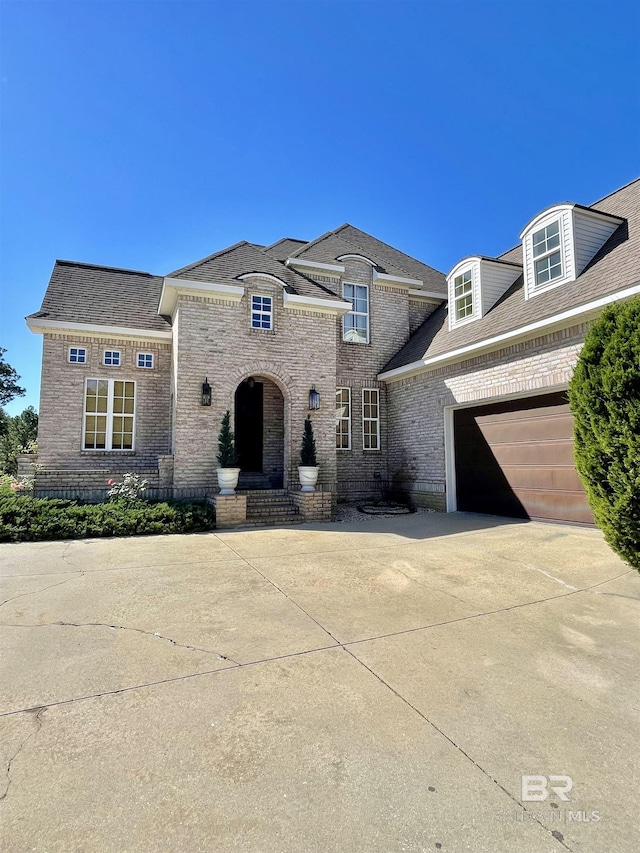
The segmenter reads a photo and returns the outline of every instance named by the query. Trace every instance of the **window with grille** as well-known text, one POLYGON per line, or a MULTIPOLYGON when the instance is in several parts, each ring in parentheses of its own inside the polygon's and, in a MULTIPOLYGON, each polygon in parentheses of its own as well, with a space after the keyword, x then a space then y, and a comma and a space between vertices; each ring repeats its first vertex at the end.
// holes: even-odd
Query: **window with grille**
POLYGON ((85 397, 83 435, 83 450, 134 450, 135 405, 135 382, 131 382, 108 379, 87 379, 85 385, 85 397))
POLYGON ((343 450, 351 450, 351 389, 346 387, 336 389, 336 448, 343 450))
POLYGON ((344 283, 343 288, 343 298, 352 303, 352 310, 343 316, 343 341, 369 344, 369 290, 367 285, 359 285, 344 283))
POLYGON ((363 389, 362 396, 363 445, 363 449, 368 450, 380 450, 380 416, 379 393, 379 389, 363 389))
POLYGON ((273 303, 272 298, 268 296, 252 295, 251 300, 251 327, 255 329, 265 329, 269 330, 273 328, 273 303))

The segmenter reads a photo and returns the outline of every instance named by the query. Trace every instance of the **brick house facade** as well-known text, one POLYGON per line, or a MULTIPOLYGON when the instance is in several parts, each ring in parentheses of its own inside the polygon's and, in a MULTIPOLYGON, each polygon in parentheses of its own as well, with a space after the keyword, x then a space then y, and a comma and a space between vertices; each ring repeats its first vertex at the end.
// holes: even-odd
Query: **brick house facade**
POLYGON ((496 460, 491 482, 501 482, 525 510, 533 493, 547 491, 552 504, 575 501, 564 462, 555 457, 567 435, 552 432, 569 417, 556 400, 540 397, 549 407, 536 407, 534 397, 565 391, 589 323, 609 301, 634 296, 639 280, 638 180, 590 207, 558 205, 539 214, 521 234, 522 244, 496 260, 474 255, 456 265, 449 277, 347 224, 310 242, 286 238, 268 247, 242 242, 165 276, 57 261, 41 310, 26 319, 31 329, 44 335, 37 491, 41 495, 104 497, 106 479, 132 469, 147 477, 153 496, 202 498, 216 493, 217 436, 225 410, 231 411, 241 452, 241 491, 269 488, 298 493, 297 467, 304 420, 312 417, 320 467, 318 490, 331 501, 375 497, 390 490, 439 510, 456 509, 470 487, 460 471, 463 460, 490 448, 496 460), (534 429, 523 450, 549 455, 535 466, 518 459, 512 434, 525 435, 534 429), (201 405, 204 380, 211 386, 211 406, 201 405), (474 433, 479 446, 465 447, 461 436, 474 433), (319 393, 320 406, 310 410, 310 390, 319 393), (554 437, 535 436, 545 422, 554 437))

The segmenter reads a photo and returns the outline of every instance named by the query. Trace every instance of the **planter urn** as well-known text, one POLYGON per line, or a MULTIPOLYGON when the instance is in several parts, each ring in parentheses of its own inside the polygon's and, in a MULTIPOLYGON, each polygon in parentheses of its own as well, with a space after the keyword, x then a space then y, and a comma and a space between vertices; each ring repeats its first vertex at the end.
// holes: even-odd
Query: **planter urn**
POLYGON ((319 470, 319 466, 298 466, 300 486, 301 485, 301 492, 314 492, 318 478, 319 470))
POLYGON ((221 495, 234 495, 238 482, 240 472, 241 468, 231 468, 219 467, 217 470, 217 477, 221 495))

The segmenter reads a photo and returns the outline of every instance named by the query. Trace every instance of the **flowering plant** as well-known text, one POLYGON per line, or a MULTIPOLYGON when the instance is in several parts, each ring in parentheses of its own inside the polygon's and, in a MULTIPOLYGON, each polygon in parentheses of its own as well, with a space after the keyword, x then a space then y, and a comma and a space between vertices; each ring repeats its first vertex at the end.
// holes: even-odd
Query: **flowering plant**
POLYGON ((113 501, 118 500, 133 501, 140 500, 143 493, 146 489, 148 482, 146 479, 142 479, 139 475, 132 472, 123 474, 121 483, 116 482, 114 478, 110 478, 106 483, 111 487, 107 493, 109 499, 113 501))
POLYGON ((35 477, 29 476, 19 479, 9 474, 0 474, 0 494, 27 494, 33 492, 35 477))

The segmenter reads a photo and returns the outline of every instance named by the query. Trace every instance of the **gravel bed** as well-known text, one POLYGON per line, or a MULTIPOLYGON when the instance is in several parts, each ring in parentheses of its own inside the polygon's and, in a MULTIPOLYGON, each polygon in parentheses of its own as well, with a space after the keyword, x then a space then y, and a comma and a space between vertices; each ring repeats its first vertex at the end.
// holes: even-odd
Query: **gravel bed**
MULTIPOLYGON (((353 523, 369 521, 376 518, 396 518, 405 515, 391 511, 387 513, 380 510, 382 509, 378 504, 375 514, 369 514, 361 512, 357 506, 367 506, 366 504, 344 503, 339 503, 337 507, 332 520, 336 522, 349 522, 353 523)), ((416 508, 416 513, 421 514, 431 513, 435 511, 427 508, 416 508)))

